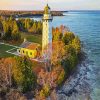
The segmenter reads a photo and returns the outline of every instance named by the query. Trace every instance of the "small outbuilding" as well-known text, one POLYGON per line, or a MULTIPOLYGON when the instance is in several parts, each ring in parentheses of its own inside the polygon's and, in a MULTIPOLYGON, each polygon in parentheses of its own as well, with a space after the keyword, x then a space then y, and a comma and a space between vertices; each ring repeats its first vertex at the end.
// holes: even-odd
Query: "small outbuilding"
POLYGON ((36 43, 33 43, 31 42, 26 41, 22 43, 19 49, 17 49, 18 54, 25 56, 27 56, 31 58, 37 58, 40 54, 40 44, 36 43))

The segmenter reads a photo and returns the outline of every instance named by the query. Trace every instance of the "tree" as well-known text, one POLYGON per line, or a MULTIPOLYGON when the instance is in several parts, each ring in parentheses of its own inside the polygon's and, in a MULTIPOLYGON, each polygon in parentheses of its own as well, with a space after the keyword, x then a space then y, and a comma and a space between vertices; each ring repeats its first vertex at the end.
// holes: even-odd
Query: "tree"
POLYGON ((8 23, 9 22, 3 21, 3 29, 5 34, 3 38, 6 40, 10 40, 11 38, 11 28, 8 23))
POLYGON ((12 90, 11 92, 6 95, 6 100, 27 100, 27 99, 20 91, 16 90, 12 90))
POLYGON ((0 16, 0 31, 3 31, 3 27, 2 22, 3 18, 4 17, 0 16))
POLYGON ((66 55, 68 56, 64 57, 66 58, 62 60, 62 65, 64 69, 66 74, 70 74, 70 71, 71 73, 77 64, 78 62, 78 57, 75 50, 72 46, 73 45, 66 45, 65 49, 66 51, 66 55))
POLYGON ((14 21, 13 24, 12 34, 18 33, 19 31, 19 29, 16 21, 14 21))
POLYGON ((19 18, 17 22, 18 26, 20 31, 25 31, 25 19, 19 18))
POLYGON ((9 18, 4 20, 3 23, 3 30, 5 34, 4 35, 3 39, 8 40, 15 40, 16 41, 21 39, 21 35, 19 34, 19 30, 16 20, 11 17, 9 18))
POLYGON ((61 41, 56 41, 52 43, 52 48, 53 48, 52 52, 51 63, 54 65, 59 64, 65 55, 65 46, 63 42, 61 41))
POLYGON ((80 40, 78 36, 76 36, 72 41, 72 43, 71 43, 77 54, 79 54, 81 51, 81 44, 80 40))
POLYGON ((37 31, 37 23, 35 21, 32 26, 29 30, 30 33, 36 33, 37 31))
POLYGON ((11 15, 8 20, 12 22, 13 21, 13 17, 11 15))
POLYGON ((56 89, 55 89, 51 92, 50 96, 50 100, 58 100, 58 95, 57 97, 56 89))
POLYGON ((14 21, 13 24, 12 35, 11 34, 12 39, 16 41, 21 39, 21 34, 19 33, 19 29, 16 21, 14 21))
POLYGON ((50 92, 50 86, 48 84, 44 84, 43 88, 40 92, 40 97, 45 97, 49 96, 50 92))
POLYGON ((37 23, 35 21, 32 27, 33 27, 33 33, 36 33, 37 29, 37 23))
POLYGON ((14 63, 15 65, 15 60, 12 58, 5 58, 4 60, 4 58, 0 60, 0 85, 1 89, 8 88, 10 88, 12 84, 12 68, 14 63))
POLYGON ((65 76, 65 72, 63 68, 58 68, 60 69, 60 73, 58 74, 57 83, 58 85, 62 85, 61 84, 64 80, 65 76))
POLYGON ((67 45, 75 38, 75 35, 71 32, 68 32, 64 33, 63 39, 62 39, 66 46, 67 45))
POLYGON ((17 57, 15 58, 16 60, 16 64, 13 68, 13 73, 14 79, 19 87, 21 87, 22 91, 24 92, 32 90, 35 86, 36 82, 36 78, 33 72, 32 71, 32 64, 30 60, 26 57, 17 57))
POLYGON ((29 19, 25 19, 25 26, 26 30, 30 30, 28 29, 32 26, 30 24, 31 20, 29 19))
POLYGON ((42 34, 42 23, 39 21, 37 24, 37 32, 38 34, 42 34))
POLYGON ((57 26, 56 28, 52 28, 53 40, 54 41, 60 41, 62 38, 63 34, 57 26))

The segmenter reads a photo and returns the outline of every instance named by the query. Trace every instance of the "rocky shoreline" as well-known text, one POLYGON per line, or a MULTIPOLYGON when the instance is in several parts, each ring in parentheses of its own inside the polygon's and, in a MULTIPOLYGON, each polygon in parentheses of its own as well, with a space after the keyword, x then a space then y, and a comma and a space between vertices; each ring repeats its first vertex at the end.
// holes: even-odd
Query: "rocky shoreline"
POLYGON ((86 57, 84 61, 82 61, 82 63, 77 66, 77 69, 75 73, 69 77, 69 78, 64 84, 61 89, 58 90, 57 93, 58 100, 91 100, 90 93, 91 92, 91 88, 89 86, 89 82, 88 75, 87 75, 89 71, 91 71, 89 67, 88 68, 88 63, 89 61, 87 57, 86 57))

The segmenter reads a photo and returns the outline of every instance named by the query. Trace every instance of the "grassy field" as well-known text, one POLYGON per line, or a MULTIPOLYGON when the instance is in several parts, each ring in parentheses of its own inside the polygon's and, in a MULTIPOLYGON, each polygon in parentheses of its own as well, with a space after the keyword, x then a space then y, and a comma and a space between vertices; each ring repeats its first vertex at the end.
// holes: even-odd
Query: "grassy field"
POLYGON ((0 58, 10 57, 15 56, 6 52, 6 51, 11 49, 14 48, 14 47, 3 44, 0 44, 0 58))
MULTIPOLYGON (((23 41, 23 40, 25 37, 28 41, 37 43, 41 44, 42 42, 42 40, 41 35, 35 35, 37 34, 34 35, 26 33, 21 33, 21 36, 22 40, 21 41, 17 41, 17 43, 14 43, 10 42, 12 43, 6 42, 4 43, 6 43, 18 46, 20 46, 23 41)), ((0 44, 0 58, 9 57, 15 56, 12 54, 10 54, 5 51, 15 48, 14 47, 3 44, 0 44)))
POLYGON ((37 43, 42 44, 42 36, 40 35, 35 35, 37 34, 34 35, 26 33, 21 33, 21 37, 24 39, 25 37, 28 41, 37 43))

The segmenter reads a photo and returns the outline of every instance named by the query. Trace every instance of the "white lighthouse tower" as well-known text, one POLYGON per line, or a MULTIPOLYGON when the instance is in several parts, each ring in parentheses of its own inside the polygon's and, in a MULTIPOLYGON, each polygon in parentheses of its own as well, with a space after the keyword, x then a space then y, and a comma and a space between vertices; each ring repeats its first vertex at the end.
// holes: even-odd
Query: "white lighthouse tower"
POLYGON ((48 5, 48 3, 44 9, 43 23, 43 27, 42 40, 42 53, 44 53, 46 49, 48 52, 50 56, 52 54, 50 54, 52 51, 52 20, 53 18, 51 14, 50 7, 48 5))

